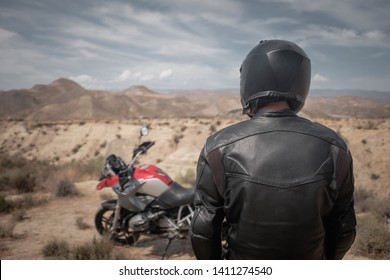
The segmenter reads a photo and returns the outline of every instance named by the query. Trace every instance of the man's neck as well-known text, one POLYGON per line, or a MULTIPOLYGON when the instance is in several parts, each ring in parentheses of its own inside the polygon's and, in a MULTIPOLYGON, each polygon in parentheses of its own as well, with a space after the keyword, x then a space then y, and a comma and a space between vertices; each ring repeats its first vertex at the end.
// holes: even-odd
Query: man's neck
POLYGON ((283 111, 281 110, 291 109, 286 101, 274 101, 276 102, 272 102, 268 103, 260 108, 257 112, 278 111, 283 111))

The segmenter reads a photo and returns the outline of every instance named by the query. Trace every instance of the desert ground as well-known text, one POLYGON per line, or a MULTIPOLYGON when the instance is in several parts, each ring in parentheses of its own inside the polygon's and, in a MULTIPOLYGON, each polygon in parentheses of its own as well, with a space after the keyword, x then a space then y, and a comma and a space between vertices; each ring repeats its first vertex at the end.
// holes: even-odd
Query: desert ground
MULTIPOLYGON (((133 148, 138 142, 139 128, 147 125, 151 132, 143 139, 156 141, 156 145, 141 159, 141 163, 156 164, 176 180, 190 187, 190 182, 195 176, 196 163, 201 149, 207 137, 215 131, 246 118, 245 117, 233 117, 197 118, 137 119, 125 121, 65 121, 61 122, 15 121, 0 121, 0 153, 10 155, 21 155, 30 160, 43 160, 59 166, 71 162, 85 162, 94 158, 102 158, 112 153, 119 155, 125 160, 129 160, 133 148)), ((40 192, 34 192, 34 196, 46 197, 48 202, 40 206, 34 207, 25 212, 15 227, 12 236, 0 237, 0 259, 43 259, 42 249, 47 241, 55 238, 65 240, 73 244, 81 244, 100 237, 94 227, 94 215, 100 203, 110 195, 111 190, 96 191, 96 177, 69 171, 62 173, 58 173, 58 177, 67 176, 75 182, 80 195, 69 197, 57 198, 52 195, 51 189, 58 178, 47 180, 47 184, 40 192), (75 222, 81 218, 87 225, 85 229, 80 229, 75 222)), ((339 133, 346 139, 354 158, 355 183, 356 189, 366 189, 381 197, 390 197, 390 118, 369 119, 355 118, 334 118, 332 119, 314 119, 314 121, 327 125, 339 133)), ((115 250, 122 252, 127 259, 160 259, 167 244, 167 239, 145 236, 134 246, 115 246, 115 250)), ((183 239, 173 241, 166 255, 166 259, 194 259, 189 240, 183 239)), ((4 223, 12 218, 12 214, 2 213, 0 217, 0 222, 4 223)), ((349 253, 345 259, 361 259, 361 256, 349 253)))

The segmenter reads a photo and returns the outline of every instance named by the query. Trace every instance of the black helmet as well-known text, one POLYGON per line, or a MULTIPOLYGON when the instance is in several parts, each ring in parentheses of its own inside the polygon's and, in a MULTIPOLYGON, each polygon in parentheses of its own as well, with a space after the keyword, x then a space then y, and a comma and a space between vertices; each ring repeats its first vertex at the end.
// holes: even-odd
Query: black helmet
POLYGON ((311 64, 310 60, 304 51, 298 46, 292 42, 281 40, 264 40, 249 52, 242 64, 240 70, 241 74, 240 89, 241 101, 243 108, 243 113, 253 116, 256 110, 261 106, 271 101, 286 100, 293 111, 298 112, 303 106, 309 91, 311 76, 311 64))

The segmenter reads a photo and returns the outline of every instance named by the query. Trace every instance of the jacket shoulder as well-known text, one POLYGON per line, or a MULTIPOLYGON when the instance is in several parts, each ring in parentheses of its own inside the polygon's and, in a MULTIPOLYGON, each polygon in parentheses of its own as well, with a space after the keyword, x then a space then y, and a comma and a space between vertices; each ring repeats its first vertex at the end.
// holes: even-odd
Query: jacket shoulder
POLYGON ((251 126, 247 123, 251 120, 246 120, 241 122, 228 126, 216 132, 207 138, 206 143, 203 151, 207 154, 212 151, 223 146, 225 146, 248 136, 249 132, 243 128, 251 126))
POLYGON ((348 147, 345 140, 343 139, 341 135, 332 129, 322 124, 314 122, 307 120, 307 121, 311 123, 311 126, 316 129, 313 129, 313 134, 318 137, 329 143, 345 150, 348 151, 348 147))
POLYGON ((289 118, 276 118, 250 119, 231 125, 216 132, 207 138, 203 153, 207 154, 214 150, 233 143, 242 139, 256 135, 273 132, 296 133, 307 135, 309 137, 315 137, 345 150, 349 151, 346 143, 340 135, 330 128, 326 126, 301 117, 296 116, 289 118))

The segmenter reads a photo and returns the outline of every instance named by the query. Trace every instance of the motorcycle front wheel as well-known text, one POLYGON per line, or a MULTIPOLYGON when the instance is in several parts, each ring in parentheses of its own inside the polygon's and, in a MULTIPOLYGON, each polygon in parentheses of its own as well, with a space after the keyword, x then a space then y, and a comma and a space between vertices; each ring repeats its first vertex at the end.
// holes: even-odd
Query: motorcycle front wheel
POLYGON ((95 216, 95 226, 100 235, 109 236, 110 239, 121 244, 125 244, 130 245, 134 244, 138 239, 140 235, 139 233, 133 232, 128 231, 128 229, 123 229, 121 225, 119 229, 113 229, 113 224, 115 213, 115 209, 109 209, 102 207, 100 207, 97 212, 95 216))

